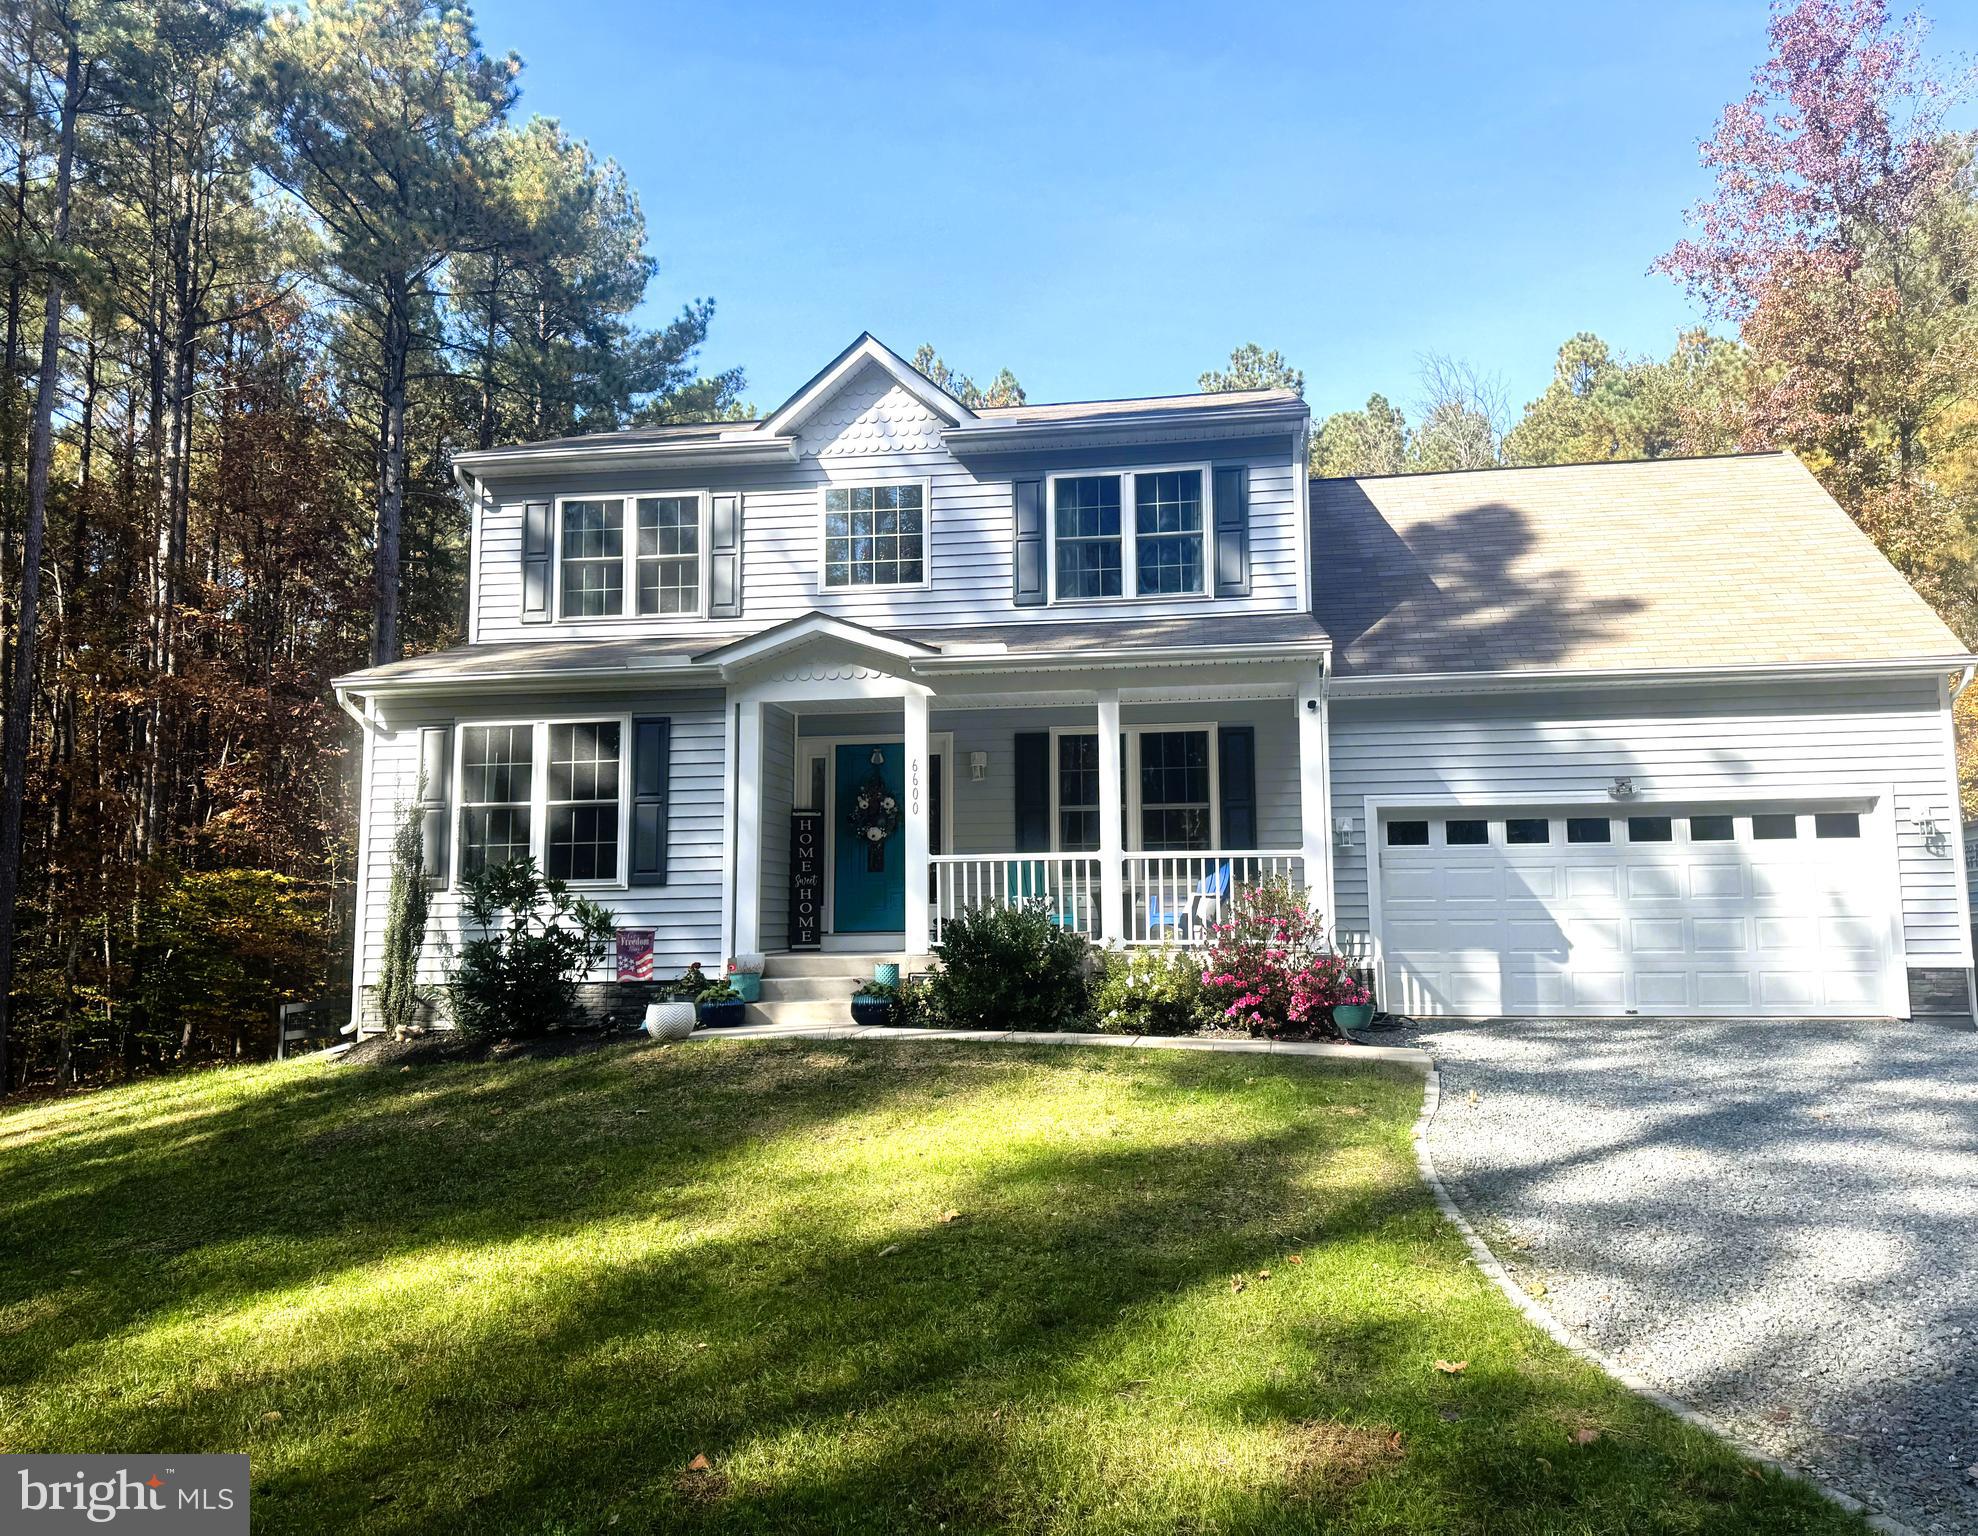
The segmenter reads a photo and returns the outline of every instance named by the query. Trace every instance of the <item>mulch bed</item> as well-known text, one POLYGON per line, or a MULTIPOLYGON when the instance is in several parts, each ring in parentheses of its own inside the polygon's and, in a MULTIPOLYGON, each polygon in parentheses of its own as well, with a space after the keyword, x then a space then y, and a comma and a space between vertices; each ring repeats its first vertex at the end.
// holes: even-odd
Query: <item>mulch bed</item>
POLYGON ((579 1028, 530 1039, 471 1039, 451 1030, 400 1039, 379 1035, 363 1039, 340 1058, 341 1064, 371 1068, 428 1066, 467 1062, 497 1062, 521 1059, 547 1059, 590 1053, 612 1044, 639 1038, 637 1032, 618 1029, 579 1028))

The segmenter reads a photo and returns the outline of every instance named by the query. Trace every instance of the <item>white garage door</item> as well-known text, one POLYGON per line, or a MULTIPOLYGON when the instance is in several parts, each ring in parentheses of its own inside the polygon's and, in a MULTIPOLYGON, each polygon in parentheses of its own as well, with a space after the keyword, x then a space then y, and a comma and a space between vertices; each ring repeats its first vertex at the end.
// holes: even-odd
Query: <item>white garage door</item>
POLYGON ((1748 811, 1656 807, 1622 814, 1536 810, 1388 811, 1380 821, 1380 923, 1388 1006, 1402 1012, 1483 1016, 1532 1013, 1592 1015, 1884 1015, 1891 1011, 1893 882, 1867 816, 1858 810, 1826 807, 1748 811))

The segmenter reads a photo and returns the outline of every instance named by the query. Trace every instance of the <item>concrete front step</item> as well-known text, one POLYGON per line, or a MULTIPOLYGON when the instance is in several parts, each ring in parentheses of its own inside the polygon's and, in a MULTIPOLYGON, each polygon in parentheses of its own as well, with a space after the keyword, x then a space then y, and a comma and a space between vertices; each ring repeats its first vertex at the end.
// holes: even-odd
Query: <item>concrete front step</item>
POLYGON ((877 963, 901 964, 903 974, 925 967, 925 957, 921 957, 922 963, 909 966, 910 957, 895 953, 879 953, 787 952, 767 955, 764 973, 765 978, 784 978, 830 976, 851 979, 870 978, 877 963))
POLYGON ((855 987, 870 975, 870 967, 860 972, 843 974, 780 976, 765 974, 762 983, 762 1002, 836 1001, 849 999, 855 987))

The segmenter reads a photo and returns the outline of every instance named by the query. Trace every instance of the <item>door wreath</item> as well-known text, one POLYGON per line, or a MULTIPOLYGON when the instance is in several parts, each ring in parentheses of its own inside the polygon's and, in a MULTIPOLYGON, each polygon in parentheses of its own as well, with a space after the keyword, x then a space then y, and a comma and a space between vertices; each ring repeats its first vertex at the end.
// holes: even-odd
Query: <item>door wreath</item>
POLYGON ((885 843, 899 827, 899 806, 897 797, 883 779, 883 752, 876 747, 871 754, 871 771, 857 787, 848 820, 854 834, 866 843, 868 872, 881 872, 885 866, 885 843))

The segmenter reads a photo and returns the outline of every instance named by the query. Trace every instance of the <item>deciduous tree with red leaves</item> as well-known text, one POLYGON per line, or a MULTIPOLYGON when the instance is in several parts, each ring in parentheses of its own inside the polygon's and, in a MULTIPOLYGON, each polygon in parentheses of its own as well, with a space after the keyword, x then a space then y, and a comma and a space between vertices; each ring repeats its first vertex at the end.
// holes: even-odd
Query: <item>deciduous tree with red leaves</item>
POLYGON ((1967 84, 1931 67, 1921 18, 1892 19, 1884 0, 1799 0, 1774 6, 1769 28, 1770 50, 1745 97, 1729 105, 1701 152, 1717 181, 1713 194, 1690 210, 1691 233, 1657 263, 1718 316, 1737 323, 1754 365, 1741 428, 1745 446, 1796 448, 1897 565, 1968 639, 1978 639, 1978 587, 1967 553, 1974 508, 1958 466, 1972 455, 1978 420, 1978 317, 1970 300, 1978 272, 1978 213, 1973 194, 1973 136, 1947 130, 1946 114, 1967 84))

